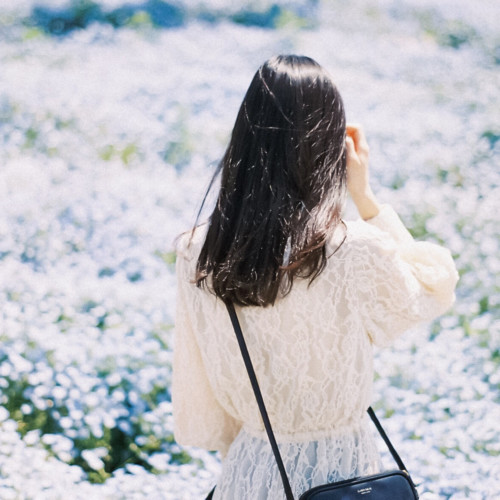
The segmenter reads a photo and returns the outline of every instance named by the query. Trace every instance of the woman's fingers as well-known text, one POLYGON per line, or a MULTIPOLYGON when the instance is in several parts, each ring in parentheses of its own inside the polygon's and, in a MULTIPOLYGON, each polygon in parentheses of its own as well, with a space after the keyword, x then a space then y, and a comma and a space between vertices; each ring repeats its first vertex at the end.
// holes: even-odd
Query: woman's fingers
POLYGON ((380 206, 370 187, 368 162, 369 152, 368 145, 362 127, 357 124, 347 124, 346 129, 347 177, 347 188, 362 218, 366 220, 375 216, 379 213, 380 206))
POLYGON ((356 123, 347 123, 346 125, 346 129, 348 132, 353 131, 359 130, 361 129, 361 125, 356 123))
POLYGON ((346 123, 346 131, 349 136, 358 137, 361 135, 364 135, 364 133, 361 125, 359 124, 348 123, 347 125, 346 123))
POLYGON ((346 133, 348 137, 352 138, 357 153, 368 156, 369 149, 364 132, 360 124, 346 124, 346 133))
POLYGON ((369 186, 368 163, 368 148, 360 125, 347 125, 346 145, 347 165, 347 186, 351 195, 367 191, 369 186))
POLYGON ((354 142, 350 136, 346 137, 346 143, 347 165, 347 169, 352 168, 354 164, 359 164, 360 160, 357 154, 354 142))
POLYGON ((353 153, 355 154, 356 153, 354 143, 351 137, 347 136, 346 139, 346 147, 348 154, 353 153))

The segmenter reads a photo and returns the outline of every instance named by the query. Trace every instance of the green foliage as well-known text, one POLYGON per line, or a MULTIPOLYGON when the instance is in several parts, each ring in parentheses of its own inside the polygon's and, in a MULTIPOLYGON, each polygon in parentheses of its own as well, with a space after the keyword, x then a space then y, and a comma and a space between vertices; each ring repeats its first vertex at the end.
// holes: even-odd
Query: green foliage
POLYGON ((272 28, 276 26, 276 23, 280 16, 282 11, 281 7, 274 4, 264 11, 248 10, 243 10, 233 15, 231 19, 233 22, 247 26, 256 26, 264 28, 272 28))
POLYGON ((26 435, 29 431, 38 430, 43 434, 49 434, 60 433, 62 429, 54 415, 58 410, 62 415, 68 412, 63 408, 56 406, 53 399, 47 399, 46 402, 47 409, 41 410, 34 406, 29 396, 31 389, 27 376, 23 376, 19 379, 15 380, 5 377, 4 378, 8 386, 2 389, 3 406, 9 412, 10 416, 18 425, 18 430, 22 436, 26 435))
MULTIPOLYGON (((82 468, 87 474, 89 481, 102 484, 116 470, 127 464, 134 464, 142 466, 147 470, 151 469, 147 459, 153 453, 163 451, 174 442, 172 434, 158 437, 144 417, 156 407, 159 401, 164 401, 167 393, 165 387, 156 384, 151 392, 143 395, 142 399, 146 405, 146 411, 139 416, 126 417, 127 425, 130 429, 126 433, 120 426, 120 420, 114 428, 102 427, 102 436, 97 436, 88 431, 73 439, 73 457, 68 463, 82 468), (102 458, 105 467, 101 470, 95 470, 87 462, 82 455, 83 450, 105 449, 106 453, 102 458)), ((29 432, 35 430, 43 434, 62 434, 63 430, 59 423, 59 419, 69 414, 68 408, 63 404, 57 403, 52 399, 45 400, 47 408, 42 410, 33 405, 28 396, 30 392, 27 378, 18 381, 8 380, 8 385, 3 391, 4 406, 9 413, 11 418, 17 422, 19 432, 23 437, 29 432)), ((173 463, 187 463, 191 461, 191 457, 184 451, 180 450, 171 454, 173 463)), ((51 448, 47 445, 47 449, 53 454, 51 448)), ((100 375, 105 376, 106 372, 100 375)))
POLYGON ((175 266, 176 260, 176 253, 175 251, 171 251, 163 252, 159 250, 155 251, 155 255, 161 259, 169 268, 173 270, 175 266))
POLYGON ((103 427, 103 435, 100 439, 90 434, 88 438, 75 440, 75 448, 81 451, 85 450, 106 449, 106 454, 101 458, 104 464, 104 468, 97 470, 93 469, 87 462, 81 453, 77 454, 70 464, 80 466, 87 474, 90 482, 101 483, 108 479, 115 470, 122 468, 127 464, 133 464, 142 466, 147 470, 151 469, 147 461, 148 455, 161 450, 166 441, 161 440, 152 435, 145 437, 144 444, 138 446, 134 437, 140 434, 140 429, 137 424, 134 424, 132 433, 126 433, 118 427, 109 428, 103 427))
POLYGON ((393 179, 390 185, 391 189, 396 190, 402 189, 408 179, 408 177, 399 173, 397 173, 393 178, 393 179))
POLYGON ((500 349, 496 349, 492 351, 491 356, 491 360, 495 363, 499 365, 500 365, 500 349))
POLYGON ((275 26, 278 30, 284 28, 297 30, 304 29, 310 29, 314 27, 314 24, 311 19, 303 17, 299 15, 293 11, 288 9, 283 9, 278 16, 275 21, 275 26))
POLYGON ((448 46, 457 49, 465 44, 469 44, 477 35, 474 29, 463 22, 459 21, 453 21, 446 24, 443 30, 439 33, 438 40, 441 45, 448 46))
POLYGON ((182 167, 188 163, 192 153, 192 148, 188 138, 188 141, 182 140, 169 142, 162 156, 165 162, 178 168, 182 167))
POLYGON ((464 184, 466 181, 466 176, 465 176, 461 166, 457 164, 444 164, 436 162, 431 165, 435 172, 435 177, 437 181, 441 184, 446 184, 452 186, 456 188, 464 188, 464 184))
POLYGON ((417 239, 422 239, 426 238, 429 234, 426 225, 427 221, 432 218, 432 214, 423 212, 416 212, 412 214, 412 218, 409 226, 409 230, 413 237, 417 239))
POLYGON ((257 26, 263 28, 278 29, 283 28, 300 29, 313 27, 313 23, 311 19, 305 17, 294 11, 281 6, 275 3, 265 10, 259 10, 245 9, 238 12, 230 17, 233 22, 247 26, 257 26))
POLYGON ((31 127, 29 127, 25 132, 25 141, 23 147, 25 149, 30 149, 34 147, 36 143, 36 141, 39 135, 39 133, 35 128, 31 127))
POLYGON ((174 28, 184 25, 188 20, 193 19, 211 22, 227 20, 246 26, 253 26, 272 29, 285 27, 295 29, 311 28, 315 25, 314 14, 314 2, 309 3, 309 10, 284 8, 279 2, 272 3, 266 8, 254 8, 249 6, 237 11, 228 12, 206 6, 185 7, 173 2, 158 0, 151 0, 144 2, 126 3, 111 10, 103 9, 98 3, 88 0, 72 0, 58 9, 43 5, 35 7, 31 13, 24 21, 28 28, 25 39, 41 36, 45 33, 59 36, 64 35, 76 29, 83 29, 93 22, 108 24, 116 28, 127 27, 137 29, 151 28, 160 29, 174 28))
POLYGON ((138 154, 138 148, 136 144, 134 143, 129 143, 122 149, 120 153, 120 157, 122 161, 125 165, 129 165, 134 157, 138 154))
POLYGON ((462 21, 456 20, 443 19, 435 10, 424 10, 415 12, 415 16, 419 21, 425 33, 436 41, 439 45, 459 49, 464 45, 469 44, 478 37, 476 30, 462 21))
POLYGON ((488 143, 490 148, 493 149, 496 145, 496 144, 500 139, 500 131, 488 130, 486 130, 481 136, 481 138, 486 139, 488 143))
POLYGON ((143 28, 147 27, 148 28, 153 27, 153 21, 150 14, 146 11, 142 10, 138 10, 140 11, 135 12, 126 23, 126 27, 127 26, 134 28, 143 28))
POLYGON ((186 109, 179 107, 177 111, 177 118, 176 123, 171 132, 171 139, 167 144, 161 155, 164 161, 179 170, 184 166, 188 164, 195 150, 195 143, 189 126, 188 113, 186 109))
POLYGON ((125 166, 129 166, 135 159, 141 156, 139 149, 136 143, 129 143, 117 148, 114 144, 109 144, 103 147, 99 152, 99 157, 104 161, 110 161, 116 158, 119 158, 125 166))
POLYGON ((65 5, 55 8, 44 5, 34 7, 32 12, 24 21, 26 25, 33 26, 49 34, 60 36, 64 35, 76 29, 83 29, 95 22, 111 25, 116 28, 124 26, 135 28, 153 27, 162 28, 169 28, 181 26, 185 23, 185 10, 173 3, 161 0, 149 0, 145 2, 127 3, 110 11, 102 8, 98 3, 88 0, 72 0, 65 5))
POLYGON ((393 408, 385 408, 384 418, 390 418, 393 414, 394 416, 395 410, 393 408))
POLYGON ((22 36, 22 40, 24 41, 28 41, 40 38, 45 36, 45 32, 41 29, 37 27, 28 27, 24 32, 22 36))
POLYGON ((481 315, 489 310, 489 297, 487 296, 483 296, 479 301, 479 313, 477 314, 481 315))
POLYGON ((113 145, 107 145, 99 151, 99 157, 103 160, 105 161, 109 161, 115 156, 116 152, 115 146, 113 145))

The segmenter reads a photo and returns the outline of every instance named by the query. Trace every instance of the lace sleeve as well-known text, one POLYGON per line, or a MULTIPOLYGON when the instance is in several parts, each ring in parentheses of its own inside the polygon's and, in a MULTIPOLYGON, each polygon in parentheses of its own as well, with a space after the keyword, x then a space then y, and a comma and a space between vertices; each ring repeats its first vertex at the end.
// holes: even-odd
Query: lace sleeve
POLYGON ((382 346, 388 345, 401 333, 420 322, 433 319, 443 313, 453 304, 455 297, 454 290, 459 276, 449 250, 429 242, 415 242, 395 212, 387 204, 376 217, 367 221, 370 226, 367 237, 363 240, 359 263, 356 267, 360 293, 360 302, 365 325, 372 343, 382 346))
POLYGON ((189 316, 190 294, 197 292, 194 284, 190 283, 187 269, 189 262, 178 253, 176 268, 178 279, 173 368, 172 393, 172 399, 174 418, 174 435, 177 442, 182 445, 190 445, 212 450, 220 451, 223 456, 239 431, 241 424, 225 412, 218 402, 209 383, 201 354, 189 316))

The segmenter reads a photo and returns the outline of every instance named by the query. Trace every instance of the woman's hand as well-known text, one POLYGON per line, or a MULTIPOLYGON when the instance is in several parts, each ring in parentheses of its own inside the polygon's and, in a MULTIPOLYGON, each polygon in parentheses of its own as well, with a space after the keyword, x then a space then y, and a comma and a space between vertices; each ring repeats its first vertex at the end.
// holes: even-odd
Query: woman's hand
POLYGON ((348 124, 346 128, 347 178, 347 187, 352 199, 356 205, 361 217, 366 220, 376 216, 380 210, 380 205, 372 191, 369 181, 369 170, 368 166, 369 150, 367 142, 362 128, 358 125, 352 124, 348 124))

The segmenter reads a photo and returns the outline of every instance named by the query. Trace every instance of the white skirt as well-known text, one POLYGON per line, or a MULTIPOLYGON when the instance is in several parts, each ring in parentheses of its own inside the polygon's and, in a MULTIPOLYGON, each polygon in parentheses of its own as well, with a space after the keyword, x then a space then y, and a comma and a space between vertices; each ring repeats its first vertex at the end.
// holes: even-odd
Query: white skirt
MULTIPOLYGON (((363 422, 357 427, 349 428, 333 433, 312 433, 290 436, 275 434, 294 495, 297 499, 306 490, 319 485, 376 473, 380 471, 380 456, 376 446, 372 430, 368 427, 367 422, 363 422)), ((222 470, 214 495, 214 500, 280 500, 285 498, 282 480, 269 442, 265 433, 250 431, 244 427, 233 442, 222 464, 222 470)))

